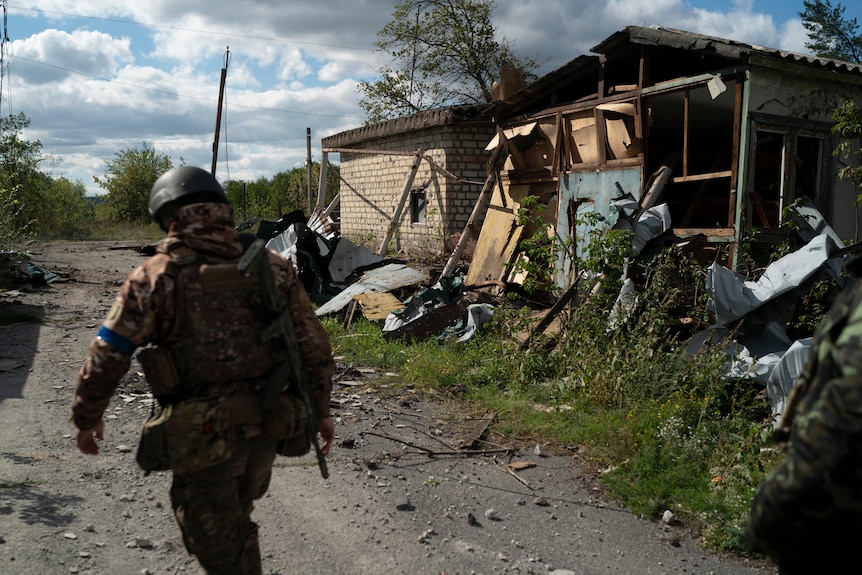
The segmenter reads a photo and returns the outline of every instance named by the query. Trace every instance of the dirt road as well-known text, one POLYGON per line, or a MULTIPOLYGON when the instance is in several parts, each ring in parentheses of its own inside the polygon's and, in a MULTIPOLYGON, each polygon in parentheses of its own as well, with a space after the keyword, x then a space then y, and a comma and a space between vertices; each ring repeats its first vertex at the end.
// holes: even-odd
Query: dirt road
MULTIPOLYGON (((710 556, 697 547, 688 527, 641 520, 607 500, 577 453, 537 454, 532 446, 514 454, 458 455, 456 446, 474 424, 442 404, 377 386, 373 371, 341 367, 333 396, 338 438, 328 461, 331 477, 323 481, 312 457, 278 460, 270 492, 258 503, 254 517, 261 526, 265 574, 464 574, 477 573, 671 574, 753 575, 774 572, 765 563, 710 556)), ((0 326, 0 575, 203 573, 183 549, 168 503, 169 473, 142 474, 133 460, 137 437, 151 400, 136 361, 107 411, 100 456, 83 456, 75 447, 69 409, 76 373, 121 281, 144 257, 132 250, 111 249, 118 244, 86 242, 34 246, 32 262, 62 277, 45 287, 0 295, 0 304, 42 314, 44 323, 0 326)))

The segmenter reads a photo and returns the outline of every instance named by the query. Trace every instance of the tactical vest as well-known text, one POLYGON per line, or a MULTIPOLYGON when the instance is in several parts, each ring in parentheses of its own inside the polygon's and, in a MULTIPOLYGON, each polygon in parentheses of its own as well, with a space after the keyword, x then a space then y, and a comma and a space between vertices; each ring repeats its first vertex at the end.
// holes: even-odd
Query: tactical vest
POLYGON ((237 263, 207 263, 206 259, 180 243, 172 248, 169 253, 175 270, 176 318, 180 340, 168 348, 176 368, 180 386, 179 394, 186 397, 229 390, 235 384, 248 383, 265 379, 285 354, 276 340, 261 343, 261 334, 271 323, 272 319, 263 304, 262 294, 256 277, 245 278, 239 273, 237 263))

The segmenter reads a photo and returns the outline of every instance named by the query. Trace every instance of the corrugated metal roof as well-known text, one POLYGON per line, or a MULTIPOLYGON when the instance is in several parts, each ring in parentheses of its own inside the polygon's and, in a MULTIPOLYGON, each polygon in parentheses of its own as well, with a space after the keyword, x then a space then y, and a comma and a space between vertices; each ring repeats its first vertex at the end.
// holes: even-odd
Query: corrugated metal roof
POLYGON ((590 50, 596 53, 603 54, 614 51, 629 42, 640 44, 663 46, 707 53, 746 62, 752 55, 785 60, 806 65, 818 66, 826 69, 858 74, 862 74, 862 64, 826 58, 822 58, 726 39, 658 26, 645 27, 629 26, 624 30, 614 34, 590 50))
POLYGON ((459 105, 433 109, 376 123, 363 126, 335 134, 322 139, 322 147, 348 147, 365 141, 442 126, 465 122, 491 122, 489 111, 490 104, 459 105))
MULTIPOLYGON (((646 27, 630 26, 613 34, 592 49, 593 53, 605 55, 613 53, 631 44, 662 46, 700 52, 746 63, 752 55, 783 60, 851 74, 862 74, 862 64, 805 55, 756 45, 658 26, 646 27)), ((518 112, 522 106, 547 91, 572 82, 580 74, 587 73, 598 60, 598 56, 581 55, 522 89, 505 100, 494 105, 491 112, 498 119, 518 112)))

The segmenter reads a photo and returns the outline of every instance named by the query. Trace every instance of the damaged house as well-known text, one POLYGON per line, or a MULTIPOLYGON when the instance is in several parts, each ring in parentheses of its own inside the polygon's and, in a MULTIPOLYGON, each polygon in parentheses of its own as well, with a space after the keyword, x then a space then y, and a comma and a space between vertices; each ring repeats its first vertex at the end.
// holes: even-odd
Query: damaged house
POLYGON ((831 132, 833 108, 846 98, 862 102, 862 65, 808 56, 666 28, 632 26, 616 33, 591 50, 597 55, 583 55, 491 107, 499 132, 486 150, 503 149, 505 154, 467 280, 468 287, 517 281, 512 264, 519 256, 517 246, 526 233, 516 214, 525 197, 536 196, 551 230, 565 249, 556 262, 557 285, 562 289, 572 284, 572 262, 584 248, 590 229, 615 227, 623 217, 634 223, 651 208, 662 207, 654 216, 660 230, 671 230, 679 238, 698 238, 730 267, 736 269, 742 250, 756 251, 787 237, 782 224, 804 205, 807 224, 815 227, 825 220, 843 242, 858 241, 859 212, 852 183, 836 178, 840 161, 831 154, 838 140, 831 132))

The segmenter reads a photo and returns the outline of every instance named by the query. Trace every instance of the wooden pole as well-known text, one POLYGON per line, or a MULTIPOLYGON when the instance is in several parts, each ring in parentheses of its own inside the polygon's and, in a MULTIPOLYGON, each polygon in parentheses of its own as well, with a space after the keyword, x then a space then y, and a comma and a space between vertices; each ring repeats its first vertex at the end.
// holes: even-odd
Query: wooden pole
POLYGON ((307 164, 307 202, 308 214, 311 214, 313 209, 312 178, 313 171, 312 167, 311 146, 311 129, 310 127, 306 129, 307 149, 307 156, 306 160, 307 164))
POLYGON ((496 177, 496 172, 492 171, 487 177, 483 187, 479 195, 455 249, 451 255, 438 280, 447 277, 452 274, 461 254, 470 238, 478 218, 484 211, 490 199, 493 188, 493 183, 496 177))
POLYGON ((415 159, 412 165, 404 186, 402 193, 397 206, 387 230, 386 235, 383 240, 378 251, 378 255, 385 256, 392 238, 396 230, 399 225, 404 206, 408 197, 417 173, 419 165, 422 159, 422 149, 417 150, 415 159))
POLYGON ((214 139, 212 147, 212 156, 211 175, 215 176, 217 163, 220 129, 224 90, 227 70, 230 59, 230 54, 229 47, 227 47, 224 62, 224 66, 221 71, 219 95, 218 100, 216 120, 214 139))
POLYGON ((317 205, 322 209, 324 206, 327 183, 328 152, 322 152, 319 187, 318 194, 317 205))

